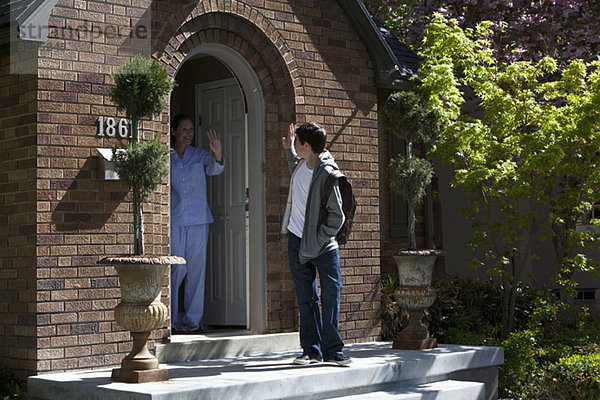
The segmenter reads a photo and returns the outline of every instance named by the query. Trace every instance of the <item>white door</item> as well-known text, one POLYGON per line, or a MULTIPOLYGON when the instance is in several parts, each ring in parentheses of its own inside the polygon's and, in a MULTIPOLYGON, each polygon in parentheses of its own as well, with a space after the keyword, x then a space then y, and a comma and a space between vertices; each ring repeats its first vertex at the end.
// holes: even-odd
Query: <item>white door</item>
POLYGON ((208 247, 204 320, 204 325, 241 326, 248 326, 247 298, 248 242, 248 193, 246 115, 245 104, 239 87, 236 81, 234 79, 196 86, 196 96, 198 144, 207 150, 209 146, 206 136, 207 129, 214 129, 221 134, 225 164, 225 169, 222 175, 208 178, 208 199, 215 221, 211 226, 208 247))

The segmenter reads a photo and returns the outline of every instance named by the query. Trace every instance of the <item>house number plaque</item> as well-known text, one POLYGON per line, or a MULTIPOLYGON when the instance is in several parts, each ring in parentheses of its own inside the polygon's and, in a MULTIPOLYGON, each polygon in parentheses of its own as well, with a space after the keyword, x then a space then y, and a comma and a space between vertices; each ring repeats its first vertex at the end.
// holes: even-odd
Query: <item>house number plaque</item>
POLYGON ((132 138, 131 132, 129 128, 129 123, 127 119, 123 118, 119 119, 119 121, 112 117, 99 116, 97 122, 98 120, 98 128, 97 137, 107 137, 112 138, 116 137, 121 139, 132 138))

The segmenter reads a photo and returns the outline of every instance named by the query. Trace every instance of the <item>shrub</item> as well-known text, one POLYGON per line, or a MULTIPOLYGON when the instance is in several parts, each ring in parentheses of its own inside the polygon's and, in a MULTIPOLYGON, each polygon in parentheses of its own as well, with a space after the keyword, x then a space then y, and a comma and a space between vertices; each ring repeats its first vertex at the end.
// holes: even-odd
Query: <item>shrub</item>
POLYGON ((570 400, 574 399, 583 400, 595 400, 600 399, 600 351, 590 355, 584 355, 576 354, 566 357, 561 358, 556 364, 553 364, 549 367, 546 381, 553 400, 570 400))
POLYGON ((468 279, 452 278, 434 282, 434 286, 437 291, 437 300, 429 309, 426 318, 430 332, 442 343, 471 344, 481 344, 481 339, 495 336, 495 328, 499 323, 499 314, 490 310, 498 310, 501 296, 498 286, 491 281, 478 282, 468 279))
MULTIPOLYGON (((527 329, 511 333, 508 339, 500 344, 504 347, 505 359, 504 365, 500 367, 499 382, 499 391, 501 396, 524 399, 546 400, 565 399, 585 399, 589 397, 569 396, 570 390, 562 388, 557 377, 557 369, 566 373, 567 369, 557 367, 570 359, 584 359, 591 354, 599 354, 598 345, 600 336, 597 322, 591 323, 587 309, 576 309, 564 303, 549 299, 538 298, 534 301, 535 306, 527 323, 527 329)), ((599 371, 580 363, 572 362, 568 370, 571 377, 579 376, 579 384, 585 393, 592 391, 595 395, 588 398, 599 399, 598 392, 593 391, 593 381, 600 379, 599 371)), ((562 383, 572 384, 563 379, 562 383)))
POLYGON ((11 370, 5 367, 0 363, 0 400, 18 400, 23 398, 21 390, 19 381, 15 377, 11 370))
POLYGON ((394 296, 394 292, 399 284, 397 274, 388 274, 381 280, 382 302, 381 308, 382 330, 382 340, 391 340, 407 325, 408 319, 407 313, 400 308, 396 302, 394 296))
MULTIPOLYGON (((497 283, 491 280, 482 282, 469 279, 455 277, 436 281, 432 284, 437 292, 436 302, 425 312, 425 319, 433 336, 437 338, 439 343, 447 343, 477 345, 498 343, 499 328, 501 320, 500 310, 502 291, 502 287, 497 283)), ((398 285, 397 275, 389 274, 381 280, 382 300, 382 340, 391 340, 405 325, 407 321, 406 313, 398 307, 393 296, 394 291, 398 285)), ((520 286, 515 308, 515 326, 524 329, 535 306, 535 299, 541 296, 540 292, 525 286, 520 286)))
MULTIPOLYGON (((500 339, 501 321, 499 310, 501 305, 502 287, 491 280, 482 282, 459 278, 453 278, 434 282, 438 295, 436 302, 429 308, 426 318, 431 333, 441 343, 500 346, 504 348, 505 361, 499 370, 499 397, 527 400, 600 399, 600 319, 591 319, 587 309, 574 307, 540 291, 522 285, 518 287, 515 309, 514 329, 505 341, 500 339)), ((395 274, 382 279, 382 336, 384 340, 391 340, 406 324, 405 312, 398 307, 393 298, 393 293, 398 284, 395 274)))
MULTIPOLYGON (((426 319, 431 333, 442 343, 449 343, 475 345, 490 344, 499 337, 501 320, 502 287, 494 280, 480 281, 455 277, 433 282, 438 294, 436 301, 428 311, 426 319)), ((534 299, 540 297, 541 293, 522 284, 518 289, 518 293, 515 306, 515 327, 524 328, 534 308, 534 299)))
POLYGON ((540 392, 540 379, 543 374, 536 357, 538 346, 535 332, 528 330, 511 333, 508 338, 501 343, 504 350, 505 359, 503 365, 499 369, 499 393, 501 397, 506 397, 522 399, 530 398, 530 395, 540 392))

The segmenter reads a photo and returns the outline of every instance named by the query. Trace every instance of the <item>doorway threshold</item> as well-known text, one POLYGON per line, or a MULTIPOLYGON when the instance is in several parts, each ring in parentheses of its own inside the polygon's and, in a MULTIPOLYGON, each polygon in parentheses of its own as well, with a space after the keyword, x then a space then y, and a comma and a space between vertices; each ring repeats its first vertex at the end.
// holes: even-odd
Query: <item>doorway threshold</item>
POLYGON ((170 343, 183 343, 205 338, 220 338, 234 336, 251 335, 251 330, 244 327, 235 328, 229 327, 216 327, 210 326, 199 332, 176 332, 171 334, 170 343))

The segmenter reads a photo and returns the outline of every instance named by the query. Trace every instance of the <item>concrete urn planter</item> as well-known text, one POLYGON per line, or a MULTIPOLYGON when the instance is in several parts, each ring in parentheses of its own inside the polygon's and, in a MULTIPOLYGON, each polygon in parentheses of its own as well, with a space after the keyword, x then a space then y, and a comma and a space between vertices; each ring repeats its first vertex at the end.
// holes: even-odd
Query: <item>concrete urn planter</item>
POLYGON ((132 351, 122 361, 121 367, 113 370, 111 379, 114 381, 136 383, 168 380, 168 370, 161 369, 155 356, 148 351, 147 341, 152 331, 162 326, 168 316, 168 308, 160 300, 163 277, 171 264, 181 264, 186 262, 183 258, 174 256, 124 256, 104 258, 97 263, 114 266, 118 274, 121 292, 121 302, 116 306, 114 311, 115 319, 122 327, 130 331, 133 341, 132 351))
POLYGON ((421 320, 424 311, 434 303, 436 296, 435 290, 430 287, 432 279, 433 269, 436 258, 444 254, 443 250, 428 250, 410 251, 396 251, 393 256, 396 262, 399 280, 399 285, 394 294, 395 300, 400 307, 408 312, 410 316, 408 326, 401 331, 393 340, 393 349, 422 350, 437 347, 437 340, 431 337, 426 326, 421 320))

